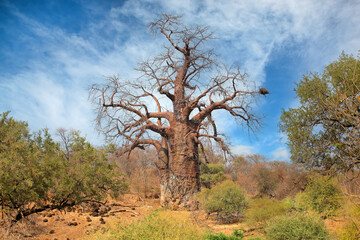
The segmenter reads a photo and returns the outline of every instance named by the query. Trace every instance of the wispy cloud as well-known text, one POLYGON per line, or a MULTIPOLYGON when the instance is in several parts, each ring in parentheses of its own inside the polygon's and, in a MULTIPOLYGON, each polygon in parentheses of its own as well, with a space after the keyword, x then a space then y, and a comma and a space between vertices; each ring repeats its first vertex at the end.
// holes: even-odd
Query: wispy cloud
POLYGON ((232 154, 241 155, 248 155, 256 153, 256 149, 252 146, 242 145, 234 145, 236 146, 232 146, 231 145, 230 150, 232 154))
MULTIPOLYGON (((101 81, 103 77, 118 74, 122 78, 136 79, 138 73, 132 70, 137 63, 157 54, 161 49, 163 40, 148 33, 146 25, 161 13, 179 14, 187 24, 195 24, 208 25, 219 37, 210 43, 225 63, 238 64, 248 72, 251 78, 260 85, 267 81, 266 68, 274 52, 286 51, 291 48, 294 52, 286 53, 295 58, 300 56, 307 60, 298 64, 307 69, 311 66, 320 68, 339 55, 341 50, 354 53, 360 45, 360 29, 356 27, 360 20, 360 3, 355 1, 268 0, 256 1, 247 0, 243 1, 230 0, 226 1, 206 0, 208 1, 149 0, 127 1, 121 6, 115 6, 107 8, 99 7, 94 3, 83 2, 85 8, 90 9, 87 24, 78 33, 71 33, 61 27, 41 22, 37 19, 17 10, 16 6, 9 4, 5 7, 17 20, 22 29, 10 29, 20 34, 17 40, 23 49, 7 55, 23 67, 11 66, 15 71, 4 71, 0 73, 1 111, 11 109, 16 118, 29 121, 31 127, 37 129, 46 126, 54 130, 59 127, 76 128, 87 134, 94 142, 101 143, 94 131, 92 107, 87 98, 87 88, 90 84, 101 81), (27 57, 23 59, 21 51, 27 51, 27 57)), ((220 128, 234 138, 228 128, 237 126, 234 121, 220 118, 220 128)), ((247 143, 243 143, 248 145, 233 147, 237 152, 248 153, 256 151, 247 143)), ((272 154, 281 158, 288 158, 283 148, 278 148, 272 154)))
POLYGON ((290 155, 288 150, 284 147, 280 147, 278 148, 272 152, 271 153, 272 158, 275 160, 289 161, 290 159, 290 155))

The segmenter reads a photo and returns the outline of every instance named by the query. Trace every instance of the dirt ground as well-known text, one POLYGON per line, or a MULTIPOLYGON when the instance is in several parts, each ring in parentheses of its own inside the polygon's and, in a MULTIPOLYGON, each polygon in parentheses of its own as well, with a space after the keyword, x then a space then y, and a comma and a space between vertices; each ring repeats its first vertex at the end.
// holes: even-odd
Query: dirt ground
POLYGON ((136 195, 126 194, 116 201, 112 200, 108 200, 104 206, 91 208, 87 207, 82 210, 82 206, 66 211, 51 210, 32 215, 18 223, 12 229, 12 234, 4 228, 0 229, 0 239, 5 239, 52 240, 65 240, 84 239, 93 232, 106 228, 109 224, 124 223, 130 223, 140 219, 161 206, 159 199, 149 199, 143 200, 136 195))

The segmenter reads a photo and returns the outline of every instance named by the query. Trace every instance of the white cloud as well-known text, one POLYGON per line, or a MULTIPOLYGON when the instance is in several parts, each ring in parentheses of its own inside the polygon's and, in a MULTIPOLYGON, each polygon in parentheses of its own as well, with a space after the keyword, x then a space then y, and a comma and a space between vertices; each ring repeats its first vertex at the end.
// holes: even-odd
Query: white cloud
POLYGON ((272 152, 271 151, 271 155, 274 160, 278 160, 289 161, 290 159, 290 155, 288 150, 284 147, 280 147, 278 148, 272 152))
MULTIPOLYGON (((7 103, 20 119, 27 120, 36 128, 48 127, 52 128, 63 127, 79 129, 96 140, 91 121, 94 117, 88 100, 86 87, 95 82, 101 81, 103 76, 119 74, 121 78, 135 78, 139 75, 132 70, 139 62, 159 53, 163 40, 159 37, 155 39, 147 32, 145 25, 155 18, 158 12, 163 12, 184 15, 183 20, 189 25, 197 24, 208 25, 219 38, 211 43, 224 62, 240 64, 260 86, 266 80, 265 68, 274 50, 301 43, 303 49, 297 48, 298 53, 305 56, 309 64, 320 67, 336 57, 343 49, 349 52, 355 52, 360 45, 360 28, 356 27, 360 20, 360 3, 355 1, 269 0, 255 1, 249 0, 239 1, 235 0, 221 1, 212 0, 198 1, 161 0, 157 1, 143 0, 145 1, 126 1, 122 7, 112 8, 106 12, 96 13, 104 18, 89 22, 88 29, 75 35, 53 26, 49 27, 19 12, 14 8, 12 13, 41 41, 27 41, 27 44, 32 44, 34 58, 27 60, 27 68, 12 76, 0 76, 1 92, 8 96, 7 103), (123 21, 118 17, 125 16, 139 20, 140 24, 123 21)), ((219 129, 225 132, 235 127, 235 122, 228 119, 226 115, 218 114, 220 122, 219 129)), ((250 153, 255 150, 254 147, 242 145, 232 147, 238 153, 250 153)), ((289 158, 285 148, 279 148, 272 153, 277 158, 289 158)))
POLYGON ((236 145, 234 146, 230 146, 230 152, 231 150, 232 154, 241 155, 246 155, 253 154, 255 149, 253 146, 240 145, 236 145))

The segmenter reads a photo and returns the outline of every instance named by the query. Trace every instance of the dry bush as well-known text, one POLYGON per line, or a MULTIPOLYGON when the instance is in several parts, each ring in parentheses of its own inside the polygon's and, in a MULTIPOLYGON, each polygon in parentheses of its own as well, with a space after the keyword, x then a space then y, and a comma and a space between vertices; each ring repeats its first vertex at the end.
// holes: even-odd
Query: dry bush
POLYGON ((295 165, 290 163, 279 161, 269 161, 263 156, 254 153, 253 155, 237 157, 226 167, 226 173, 231 176, 231 179, 244 188, 250 197, 267 197, 281 199, 295 196, 297 192, 304 190, 307 181, 306 178, 307 174, 306 171, 295 165))
POLYGON ((356 196, 354 195, 360 196, 360 171, 353 170, 355 171, 346 172, 348 173, 338 175, 338 181, 341 188, 345 195, 352 196, 356 196))
POLYGON ((307 177, 308 173, 305 170, 294 164, 289 163, 285 162, 272 162, 272 168, 275 176, 274 176, 277 180, 277 186, 274 192, 274 197, 277 199, 283 199, 287 197, 295 197, 298 192, 304 190, 306 186, 307 182, 307 177))
POLYGON ((117 149, 111 157, 111 160, 116 162, 119 167, 126 175, 129 185, 130 191, 137 194, 142 197, 151 198, 156 198, 160 195, 158 170, 155 164, 157 155, 153 149, 140 150, 138 149, 134 150, 130 155, 124 154, 123 156, 120 149, 117 149))

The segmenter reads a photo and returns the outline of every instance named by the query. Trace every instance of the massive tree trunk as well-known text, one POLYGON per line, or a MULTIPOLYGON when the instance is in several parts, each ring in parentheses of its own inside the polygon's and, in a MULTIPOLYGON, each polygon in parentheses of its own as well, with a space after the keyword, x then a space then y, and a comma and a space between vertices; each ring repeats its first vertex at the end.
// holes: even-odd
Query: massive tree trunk
POLYGON ((168 149, 162 147, 159 153, 159 162, 158 164, 160 172, 161 196, 161 204, 174 209, 179 208, 197 208, 196 194, 200 189, 200 182, 199 178, 200 172, 198 153, 198 145, 194 137, 194 134, 189 130, 190 128, 185 124, 177 124, 173 137, 168 141, 167 145, 168 149))

